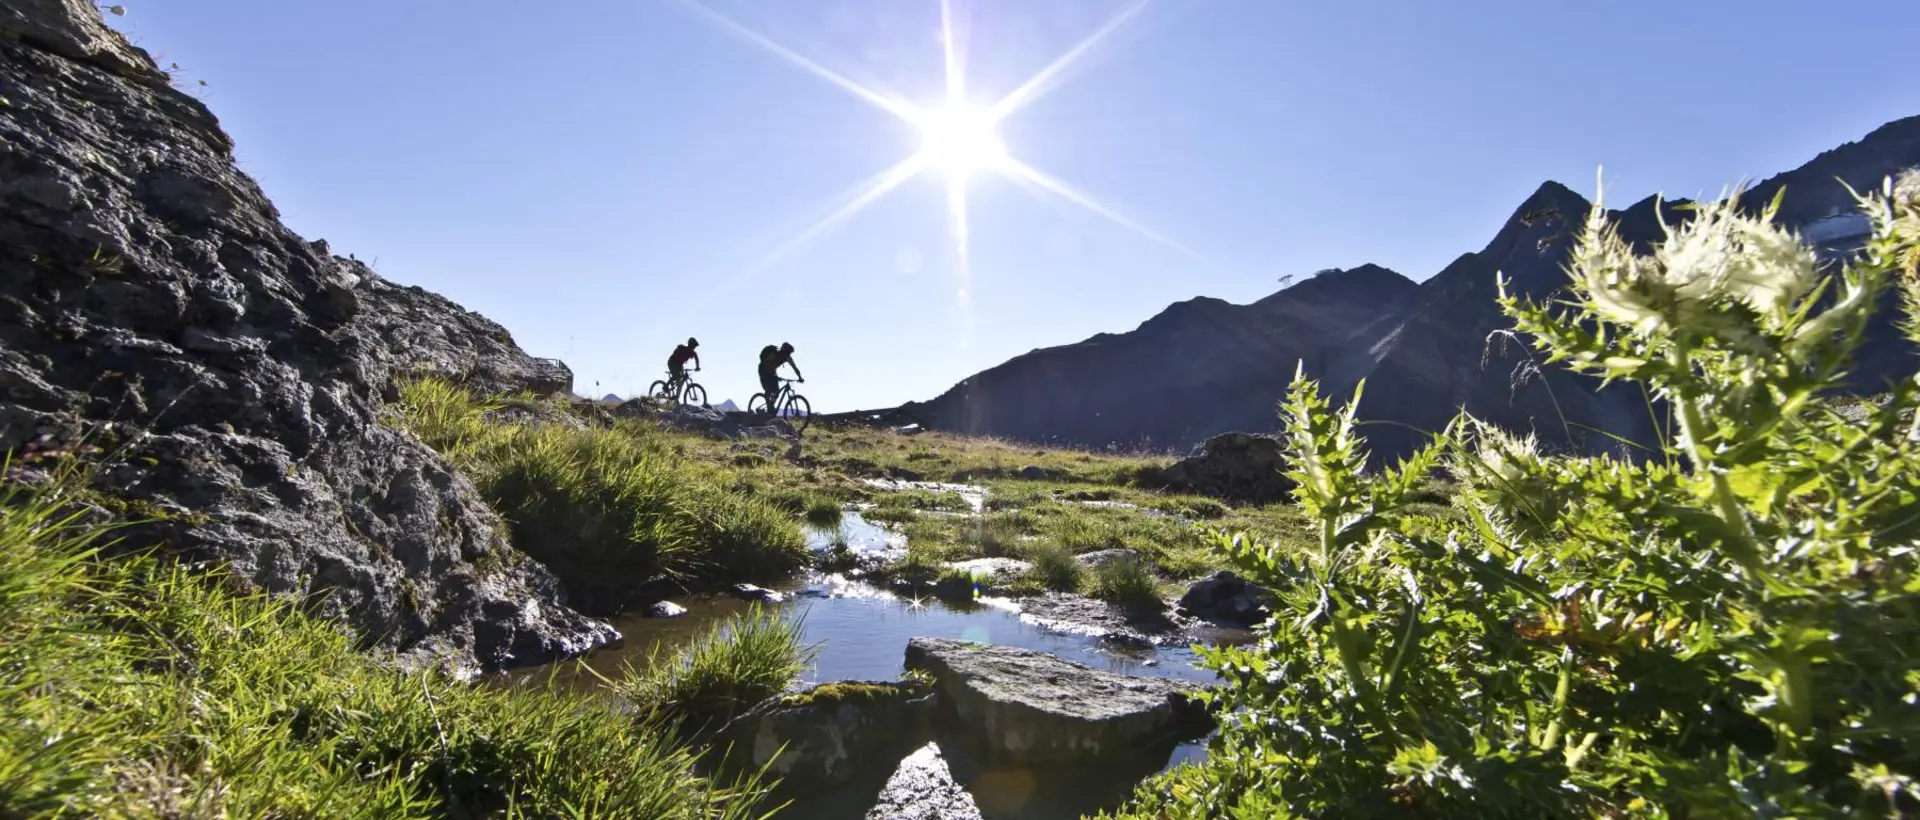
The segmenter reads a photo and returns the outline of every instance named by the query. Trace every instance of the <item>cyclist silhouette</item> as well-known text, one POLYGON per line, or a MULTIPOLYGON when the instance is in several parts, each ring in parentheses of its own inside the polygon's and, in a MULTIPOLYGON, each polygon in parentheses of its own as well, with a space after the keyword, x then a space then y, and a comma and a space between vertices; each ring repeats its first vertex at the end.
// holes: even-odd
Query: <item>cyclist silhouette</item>
POLYGON ((774 405, 780 391, 778 370, 783 364, 792 367, 798 381, 804 383, 804 378, 792 357, 795 348, 789 343, 784 343, 778 347, 769 344, 761 350, 759 355, 758 376, 769 405, 769 412, 778 413, 774 405))
POLYGON ((689 359, 694 363, 696 371, 700 366, 700 361, 696 350, 699 345, 697 338, 690 337, 685 344, 677 345, 667 361, 667 365, 671 379, 676 382, 683 380, 685 376, 685 365, 689 359))

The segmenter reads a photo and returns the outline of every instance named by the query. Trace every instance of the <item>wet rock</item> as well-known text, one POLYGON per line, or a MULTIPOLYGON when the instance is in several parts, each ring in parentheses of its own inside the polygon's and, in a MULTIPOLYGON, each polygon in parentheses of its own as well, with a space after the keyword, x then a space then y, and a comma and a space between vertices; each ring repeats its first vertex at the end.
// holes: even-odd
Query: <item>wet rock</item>
POLYGON ((1202 736, 1207 728, 1205 712, 1187 698, 1199 685, 1170 679, 1133 677, 1094 669, 1033 650, 929 638, 914 638, 908 643, 906 665, 933 675, 943 710, 956 719, 956 725, 977 733, 991 755, 1018 762, 1071 762, 1132 755, 1169 746, 1181 738, 1202 736))
POLYGON ((568 391, 573 376, 563 364, 526 355, 500 326, 424 290, 398 286, 286 228, 258 186, 235 166, 231 141, 200 101, 172 87, 150 57, 102 23, 97 5, 76 0, 11 0, 0 9, 0 301, 0 451, 18 451, 48 433, 114 444, 90 476, 96 490, 178 513, 116 532, 126 550, 163 546, 169 556, 227 566, 239 587, 316 602, 319 614, 347 625, 366 645, 396 652, 404 662, 495 669, 573 656, 616 639, 618 632, 571 609, 553 575, 506 543, 505 528, 464 478, 424 444, 386 424, 385 407, 399 379, 424 372, 488 391, 568 391))
POLYGON ((1029 571, 1032 566, 1031 562, 1005 557, 987 557, 947 563, 947 568, 969 573, 984 586, 998 586, 1008 583, 1029 571))
POLYGON ((1111 563, 1118 561, 1141 560, 1141 555, 1135 550, 1124 548, 1114 548, 1081 554, 1075 557, 1076 562, 1089 569, 1097 569, 1111 563))
POLYGON ((647 609, 645 615, 650 618, 675 618, 685 616, 688 610, 683 606, 670 601, 659 601, 650 605, 647 609))
POLYGON ((1023 620, 1056 632, 1093 637, 1123 646, 1177 646, 1192 643, 1196 635, 1188 628, 1191 621, 1169 613, 1136 613, 1095 598, 1072 593, 1051 592, 1019 599, 1023 620))
POLYGON ((1270 606, 1274 599, 1271 592, 1240 577, 1230 570, 1222 570, 1191 585, 1178 602, 1178 608, 1181 613, 1216 623, 1239 627, 1250 627, 1266 620, 1270 613, 1270 606))
POLYGON ((878 760, 892 760, 927 734, 933 700, 932 687, 922 681, 896 682, 844 681, 824 684, 769 699, 729 723, 721 734, 723 743, 731 743, 729 765, 755 771, 766 765, 770 775, 783 779, 781 790, 792 795, 845 784, 878 760))
POLYGON ((1289 499, 1294 483, 1285 476, 1287 464, 1281 443, 1275 437, 1241 432, 1228 432, 1208 438, 1196 454, 1144 477, 1144 483, 1164 489, 1232 500, 1264 503, 1289 499))
POLYGON ((777 603, 785 600, 786 596, 777 591, 746 583, 733 584, 729 589, 729 593, 744 600, 766 603, 777 603))
POLYGON ((982 814, 969 793, 957 783, 937 743, 929 743, 901 761, 893 776, 886 782, 873 807, 864 815, 864 820, 981 820, 982 814))

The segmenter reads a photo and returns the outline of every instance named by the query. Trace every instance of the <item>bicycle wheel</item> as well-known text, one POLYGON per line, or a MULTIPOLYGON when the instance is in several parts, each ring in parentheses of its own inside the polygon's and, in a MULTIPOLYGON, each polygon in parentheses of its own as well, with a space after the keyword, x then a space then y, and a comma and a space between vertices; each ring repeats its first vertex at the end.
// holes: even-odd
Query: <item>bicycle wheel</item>
POLYGON ((697 405, 703 408, 707 406, 707 396, 703 387, 697 384, 690 383, 684 390, 682 394, 682 401, 693 405, 697 405))
POLYGON ((646 395, 651 398, 662 399, 671 399, 671 388, 668 382, 661 380, 657 380, 650 385, 646 395))
POLYGON ((784 410, 788 420, 798 434, 805 431, 810 422, 811 415, 810 404, 805 397, 793 392, 786 401, 784 410))
POLYGON ((755 393, 750 399, 746 409, 748 413, 755 414, 767 414, 770 412, 766 395, 762 393, 755 393))

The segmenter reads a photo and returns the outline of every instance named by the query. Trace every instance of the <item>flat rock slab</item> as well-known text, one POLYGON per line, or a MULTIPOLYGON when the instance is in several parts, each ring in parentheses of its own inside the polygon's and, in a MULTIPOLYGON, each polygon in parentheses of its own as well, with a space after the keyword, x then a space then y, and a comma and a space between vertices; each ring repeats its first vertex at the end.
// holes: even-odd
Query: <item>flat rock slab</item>
POLYGON ((865 815, 865 820, 981 820, 982 814, 969 793, 956 782, 938 745, 929 743, 902 760, 893 775, 884 786, 875 804, 865 815))
POLYGON ((1139 754, 1206 731, 1204 711, 1185 696, 1201 688, 1199 684, 1169 679, 1135 677, 1102 671, 1034 650, 920 637, 910 640, 906 653, 906 667, 932 673, 943 705, 962 727, 977 733, 991 756, 1019 762, 1070 762, 1139 754))
POLYGON ((923 736, 933 699, 931 688, 920 682, 841 681, 816 686, 770 698, 730 723, 723 734, 736 764, 755 771, 764 767, 770 776, 780 778, 783 793, 797 794, 847 783, 891 750, 898 755, 923 736))

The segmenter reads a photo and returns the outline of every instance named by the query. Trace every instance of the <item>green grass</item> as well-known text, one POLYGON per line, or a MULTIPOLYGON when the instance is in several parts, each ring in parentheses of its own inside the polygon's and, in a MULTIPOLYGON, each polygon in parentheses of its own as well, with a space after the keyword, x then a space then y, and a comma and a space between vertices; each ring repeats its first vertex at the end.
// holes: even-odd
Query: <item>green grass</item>
POLYGON ((653 577, 670 576, 734 580, 784 573, 806 561, 805 539, 795 516, 816 508, 813 497, 800 498, 794 511, 781 508, 778 498, 736 490, 732 471, 688 457, 685 440, 640 423, 624 422, 608 427, 529 426, 487 423, 483 416, 490 403, 439 382, 424 379, 403 385, 395 419, 458 465, 508 523, 512 545, 549 567, 567 586, 571 601, 586 611, 602 613, 618 610, 632 590, 653 577))
POLYGON ((658 727, 624 717, 600 701, 544 689, 512 689, 467 685, 431 671, 404 673, 356 651, 349 635, 278 600, 234 593, 217 579, 145 558, 98 559, 95 550, 108 533, 63 517, 59 490, 29 498, 12 487, 0 495, 0 817, 314 817, 318 818, 593 817, 735 818, 747 816, 755 790, 730 791, 692 774, 692 754, 670 741, 658 727))
POLYGON ((688 735, 721 728, 729 720, 757 704, 786 690, 811 663, 817 650, 800 645, 801 622, 784 617, 778 610, 754 606, 745 612, 710 625, 692 641, 669 651, 656 645, 642 668, 626 665, 613 685, 615 693, 632 703, 641 713, 676 723, 688 735))
POLYGON ((1092 596, 1115 605, 1132 614, 1152 614, 1162 612, 1166 606, 1160 595, 1159 582, 1149 565, 1141 560, 1123 558, 1107 562, 1094 571, 1090 589, 1092 596))
POLYGON ((1026 553, 1026 557, 1033 565, 1030 573, 1046 589, 1063 592, 1078 592, 1082 585, 1085 569, 1072 552, 1057 544, 1045 543, 1033 546, 1026 553))

